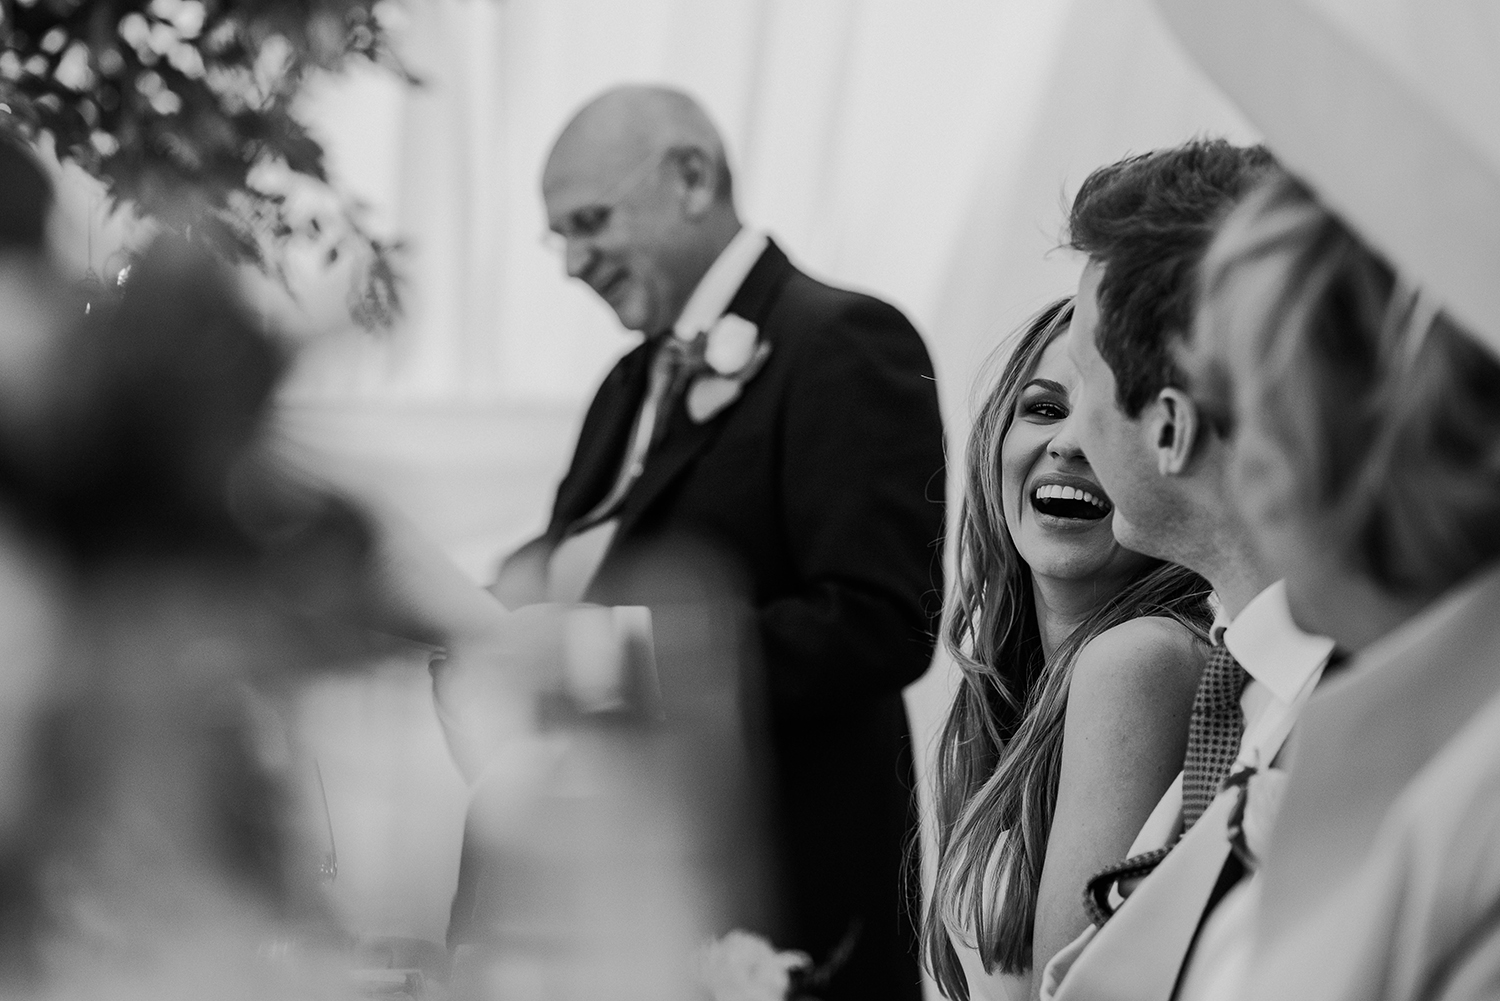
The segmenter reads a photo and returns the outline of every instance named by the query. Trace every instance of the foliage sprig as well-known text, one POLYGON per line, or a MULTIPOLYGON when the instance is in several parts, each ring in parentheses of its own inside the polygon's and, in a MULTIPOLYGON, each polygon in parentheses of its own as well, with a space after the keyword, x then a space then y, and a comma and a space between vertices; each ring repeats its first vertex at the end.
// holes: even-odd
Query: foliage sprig
MULTIPOLYGON (((31 141, 50 134, 58 159, 74 162, 103 183, 109 197, 235 262, 252 262, 283 278, 280 249, 306 225, 288 211, 287 179, 332 190, 322 146, 293 114, 293 103, 305 78, 314 70, 340 71, 356 60, 381 66, 414 83, 390 46, 383 18, 390 0, 0 0, 0 121, 31 141)), ((400 306, 398 274, 392 259, 400 245, 379 238, 366 227, 359 202, 335 191, 341 228, 366 251, 366 267, 350 298, 351 316, 367 327, 389 326, 400 306)))

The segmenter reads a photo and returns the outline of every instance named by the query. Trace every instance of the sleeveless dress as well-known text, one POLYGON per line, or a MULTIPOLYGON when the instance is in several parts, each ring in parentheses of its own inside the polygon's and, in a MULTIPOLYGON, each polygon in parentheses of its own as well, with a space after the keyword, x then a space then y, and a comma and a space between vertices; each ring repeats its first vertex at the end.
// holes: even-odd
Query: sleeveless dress
MULTIPOLYGON (((1030 1001, 1030 978, 1003 973, 998 968, 992 973, 987 973, 977 947, 977 939, 970 929, 958 926, 952 919, 944 918, 950 939, 965 974, 969 990, 970 1001, 1030 1001)), ((997 877, 989 892, 997 898, 1006 892, 1006 880, 997 877)), ((997 855, 1004 840, 997 842, 995 851, 997 855)))
POLYGON ((997 969, 992 973, 986 973, 980 956, 971 937, 960 934, 951 924, 949 928, 950 937, 966 976, 971 1001, 1029 1001, 1029 978, 1006 974, 997 969))

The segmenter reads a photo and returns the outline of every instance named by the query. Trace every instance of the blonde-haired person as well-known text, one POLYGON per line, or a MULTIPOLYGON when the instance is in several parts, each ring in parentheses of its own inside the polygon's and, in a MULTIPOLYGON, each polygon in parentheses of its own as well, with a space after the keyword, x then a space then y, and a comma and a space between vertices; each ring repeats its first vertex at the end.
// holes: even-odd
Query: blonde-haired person
POLYGON ((926 960, 942 991, 951 998, 996 1001, 1034 997, 1031 971, 1087 926, 1082 893, 1087 877, 1120 857, 1182 765, 1192 701, 1206 652, 1204 637, 1211 618, 1207 584, 1196 574, 1120 547, 1111 530, 1113 508, 1073 435, 1071 417, 1077 374, 1059 338, 1071 322, 1072 302, 1064 298, 1044 309, 1022 331, 997 382, 978 412, 967 450, 967 494, 959 518, 959 567, 950 597, 946 640, 963 674, 941 735, 936 764, 937 875, 924 926, 926 960))
POLYGON ((1255 932, 1210 964, 1204 945, 1225 936, 1210 923, 1182 996, 1321 1001, 1493 997, 1500 991, 1500 614, 1500 360, 1412 287, 1298 181, 1279 173, 1228 218, 1206 262, 1193 368, 1201 404, 1239 441, 1229 473, 1240 508, 1270 562, 1284 575, 1291 608, 1302 627, 1331 635, 1353 657, 1312 698, 1299 724, 1274 837, 1265 838, 1276 783, 1251 784, 1245 808, 1243 855, 1263 859, 1256 877, 1241 885, 1255 932))

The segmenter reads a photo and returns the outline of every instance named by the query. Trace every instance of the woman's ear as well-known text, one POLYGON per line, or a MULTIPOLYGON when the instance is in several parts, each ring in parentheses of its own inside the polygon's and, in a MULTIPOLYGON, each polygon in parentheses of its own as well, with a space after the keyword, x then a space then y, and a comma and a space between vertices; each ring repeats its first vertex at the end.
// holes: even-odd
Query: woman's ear
POLYGON ((1181 475, 1187 471, 1200 431, 1200 417, 1195 403, 1187 393, 1175 387, 1166 387, 1161 390, 1154 401, 1149 405, 1146 417, 1157 458, 1159 473, 1164 476, 1181 475))

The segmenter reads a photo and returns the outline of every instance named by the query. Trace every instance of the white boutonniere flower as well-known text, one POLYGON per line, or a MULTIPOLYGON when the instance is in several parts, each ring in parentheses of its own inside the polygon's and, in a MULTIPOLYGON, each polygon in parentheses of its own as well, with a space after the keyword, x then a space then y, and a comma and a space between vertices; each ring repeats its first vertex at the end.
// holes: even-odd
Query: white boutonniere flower
POLYGON ((1264 769, 1246 768, 1226 779, 1226 785, 1238 787, 1238 799, 1229 818, 1228 831, 1232 849, 1248 867, 1254 869, 1265 855, 1284 795, 1288 777, 1285 770, 1273 767, 1264 769))
POLYGON ((791 987, 794 972, 811 966, 810 956, 800 952, 776 950, 770 942, 758 935, 737 929, 706 945, 700 955, 700 970, 703 981, 713 1001, 786 1001, 791 987))
POLYGON ((708 366, 720 376, 734 376, 747 366, 755 351, 758 338, 758 328, 754 323, 735 314, 725 313, 707 332, 704 359, 708 366))
POLYGON ((697 423, 704 423, 726 408, 738 398, 744 386, 760 370, 769 354, 772 345, 760 340, 757 325, 738 315, 726 313, 706 332, 703 359, 707 370, 693 380, 687 391, 686 405, 690 418, 697 423))

